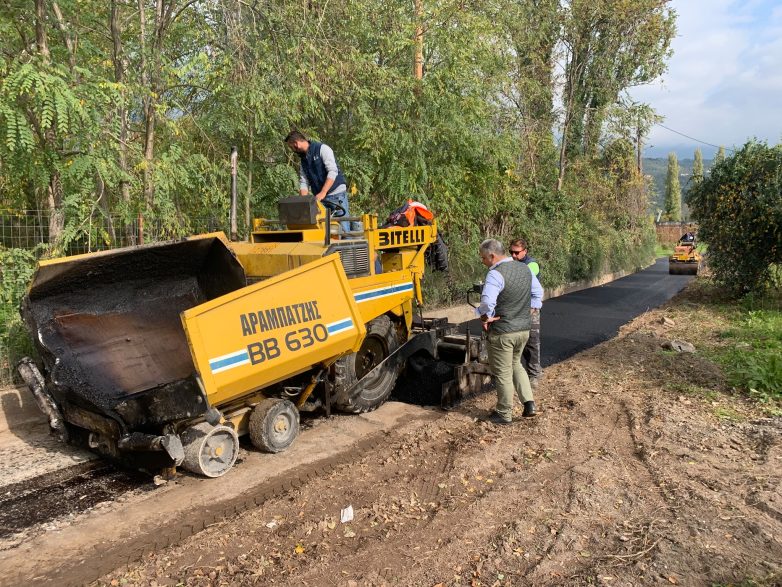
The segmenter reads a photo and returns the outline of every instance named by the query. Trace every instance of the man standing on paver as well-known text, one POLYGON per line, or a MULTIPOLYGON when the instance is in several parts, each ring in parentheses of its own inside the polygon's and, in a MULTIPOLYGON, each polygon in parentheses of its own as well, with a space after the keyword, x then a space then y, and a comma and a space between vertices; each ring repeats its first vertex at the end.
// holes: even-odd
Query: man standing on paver
MULTIPOLYGON (((306 195, 312 192, 318 201, 335 204, 344 210, 344 215, 349 216, 349 210, 346 181, 338 164, 333 149, 324 143, 308 140, 300 131, 291 131, 284 139, 285 144, 300 157, 300 195, 306 195)), ((344 233, 353 230, 362 230, 359 222, 340 221, 344 233)))
MULTIPOLYGON (((526 371, 529 378, 531 387, 535 392, 542 377, 542 369, 540 359, 541 344, 540 339, 540 318, 542 306, 542 295, 540 300, 533 299, 531 305, 531 325, 529 337, 522 354, 526 371)), ((535 277, 539 280, 540 268, 536 259, 529 254, 527 241, 522 237, 512 241, 510 247, 510 252, 513 259, 525 263, 535 277)))
MULTIPOLYGON (((528 338, 531 321, 530 310, 533 293, 533 281, 538 282, 525 265, 513 263, 511 258, 507 257, 503 245, 495 239, 487 239, 480 244, 479 251, 482 263, 489 268, 481 294, 481 302, 476 312, 480 317, 483 327, 488 333, 489 364, 493 375, 497 392, 497 403, 495 411, 486 421, 502 425, 511 423, 514 391, 524 404, 523 417, 535 416, 535 403, 528 376, 521 364, 521 354, 528 338)), ((542 288, 537 283, 536 297, 542 296, 542 288)))

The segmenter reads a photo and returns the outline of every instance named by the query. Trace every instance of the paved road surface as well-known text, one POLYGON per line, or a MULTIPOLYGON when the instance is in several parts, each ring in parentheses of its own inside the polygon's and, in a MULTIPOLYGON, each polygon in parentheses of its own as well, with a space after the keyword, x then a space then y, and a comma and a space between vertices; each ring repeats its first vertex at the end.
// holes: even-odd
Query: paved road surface
MULTIPOLYGON (((611 338, 616 335, 620 327, 650 309, 660 306, 684 288, 693 277, 682 275, 668 275, 668 258, 660 258, 648 269, 603 285, 583 290, 544 301, 541 320, 541 360, 543 367, 557 363, 579 352, 611 338)), ((480 323, 476 320, 469 322, 471 333, 480 334, 480 323)))
POLYGON ((561 361, 581 351, 611 338, 616 335, 620 327, 639 315, 666 302, 688 284, 693 276, 669 275, 667 258, 662 258, 645 270, 604 285, 561 296, 544 302, 541 323, 542 356, 541 361, 544 367, 561 361))

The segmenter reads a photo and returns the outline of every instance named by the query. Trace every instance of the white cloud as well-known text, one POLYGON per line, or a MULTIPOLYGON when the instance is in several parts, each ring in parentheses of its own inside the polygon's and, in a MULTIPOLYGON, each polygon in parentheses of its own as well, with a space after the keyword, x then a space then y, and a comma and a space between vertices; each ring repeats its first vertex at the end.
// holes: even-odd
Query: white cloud
MULTIPOLYGON (((677 23, 678 33, 672 44, 674 54, 669 62, 669 70, 661 82, 631 91, 632 98, 649 103, 665 118, 665 126, 710 143, 726 145, 740 145, 753 136, 774 143, 782 141, 782 7, 772 0, 743 2, 723 0, 674 0, 673 5, 678 13, 677 23)), ((660 147, 697 144, 660 127, 654 127, 647 143, 660 147)))

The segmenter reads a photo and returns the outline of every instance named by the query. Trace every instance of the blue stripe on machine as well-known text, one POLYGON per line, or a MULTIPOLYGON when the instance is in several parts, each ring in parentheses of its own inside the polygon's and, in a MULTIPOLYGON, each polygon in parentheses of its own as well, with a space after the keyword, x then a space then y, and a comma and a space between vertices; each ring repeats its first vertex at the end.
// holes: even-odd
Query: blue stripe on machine
POLYGON ((413 286, 412 281, 404 284, 387 287, 372 291, 364 292, 355 294, 354 297, 356 302, 360 302, 368 300, 387 296, 395 293, 413 290, 413 286))
POLYGON ((249 356, 246 350, 210 360, 209 362, 210 368, 213 373, 216 373, 239 365, 249 363, 249 356))
POLYGON ((327 325, 327 330, 330 335, 349 329, 353 327, 353 322, 351 318, 347 318, 327 325))

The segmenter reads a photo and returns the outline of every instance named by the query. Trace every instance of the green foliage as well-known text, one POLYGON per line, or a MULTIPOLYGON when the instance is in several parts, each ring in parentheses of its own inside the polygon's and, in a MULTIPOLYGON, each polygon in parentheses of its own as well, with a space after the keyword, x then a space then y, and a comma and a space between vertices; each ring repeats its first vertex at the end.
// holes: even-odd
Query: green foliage
POLYGON ((720 354, 719 361, 731 384, 744 390, 760 402, 782 401, 782 312, 778 309, 744 311, 741 318, 737 320, 735 325, 721 334, 722 338, 730 339, 732 348, 720 354))
MULTIPOLYGON (((667 175, 668 162, 667 158, 643 158, 643 173, 651 177, 652 181, 649 194, 650 206, 649 212, 656 214, 658 210, 664 209, 665 188, 667 175)), ((678 159, 680 185, 683 185, 683 218, 690 218, 689 211, 685 206, 687 197, 686 192, 695 182, 687 179, 693 177, 694 169, 694 160, 688 158, 678 159)), ((708 159, 704 162, 704 175, 714 162, 708 159)))
POLYGON ((681 221, 681 188, 679 178, 679 168, 676 154, 672 152, 668 157, 668 168, 666 182, 664 209, 664 219, 671 221, 681 221))
POLYGON ((694 154, 694 160, 692 174, 692 180, 694 183, 698 183, 702 181, 704 176, 704 167, 702 155, 700 148, 696 148, 694 154))
POLYGON ((675 33, 675 12, 668 6, 655 0, 635 0, 619 3, 609 0, 576 0, 562 5, 563 39, 567 59, 565 77, 566 142, 570 155, 596 156, 603 125, 610 108, 617 102, 622 91, 634 86, 650 82, 665 71, 667 60, 671 53, 670 43, 675 33))
POLYGON ((37 250, 14 249, 8 249, 0 247, 0 381, 10 381, 12 377, 12 370, 16 362, 23 356, 32 353, 32 342, 22 324, 19 314, 19 305, 33 274, 38 256, 44 250, 41 246, 37 250))
POLYGON ((693 216, 699 223, 699 238, 709 245, 709 264, 717 280, 728 290, 736 294, 752 291, 760 291, 774 284, 775 265, 782 263, 782 144, 771 148, 762 142, 750 141, 730 157, 715 165, 706 179, 691 189, 688 200, 693 216))

